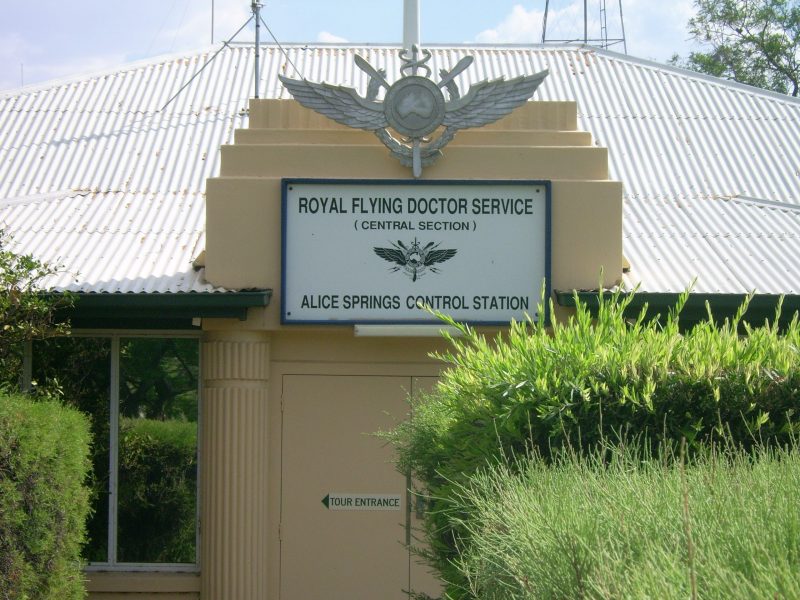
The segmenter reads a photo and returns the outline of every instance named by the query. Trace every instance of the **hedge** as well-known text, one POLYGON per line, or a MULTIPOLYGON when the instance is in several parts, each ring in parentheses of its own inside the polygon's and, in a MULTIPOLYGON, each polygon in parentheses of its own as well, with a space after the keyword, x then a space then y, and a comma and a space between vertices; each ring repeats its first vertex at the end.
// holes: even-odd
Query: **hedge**
POLYGON ((125 562, 195 563, 196 555, 197 425, 193 422, 122 418, 120 425, 120 445, 118 531, 118 559, 125 562))
POLYGON ((84 539, 84 525, 88 510, 88 491, 83 484, 88 473, 90 436, 88 420, 81 413, 52 401, 33 401, 22 396, 1 394, 0 399, 0 598, 72 599, 85 597, 80 558, 81 545, 84 539))
POLYGON ((463 332, 463 338, 451 338, 451 350, 437 357, 451 368, 445 370, 435 391, 413 407, 414 418, 387 434, 398 450, 398 470, 412 473, 431 504, 424 525, 431 548, 431 562, 452 585, 448 589, 456 599, 464 582, 452 564, 461 549, 469 547, 469 535, 464 524, 471 516, 447 510, 455 490, 488 464, 514 463, 516 458, 532 452, 545 459, 563 450, 591 451, 610 440, 636 439, 656 449, 686 440, 689 454, 718 440, 747 449, 759 444, 787 444, 800 433, 797 420, 800 403, 800 331, 796 315, 784 332, 769 324, 755 329, 741 322, 747 303, 734 318, 717 327, 712 319, 682 333, 678 316, 688 292, 664 322, 645 320, 646 306, 637 320, 625 319, 624 312, 634 296, 604 295, 594 316, 576 297, 576 313, 564 323, 519 322, 492 341, 462 325, 442 317, 463 332))

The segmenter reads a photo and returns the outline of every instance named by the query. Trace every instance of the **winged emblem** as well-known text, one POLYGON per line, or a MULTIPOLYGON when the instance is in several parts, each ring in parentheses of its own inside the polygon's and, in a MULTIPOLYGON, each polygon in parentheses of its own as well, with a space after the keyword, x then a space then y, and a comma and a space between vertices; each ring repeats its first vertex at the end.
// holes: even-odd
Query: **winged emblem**
POLYGON ((427 243, 423 248, 415 237, 413 244, 407 245, 399 240, 395 243, 390 241, 391 247, 373 247, 374 251, 378 256, 395 265, 389 271, 396 272, 401 270, 415 282, 428 268, 431 272, 438 273, 439 269, 435 265, 449 260, 458 253, 456 249, 439 249, 439 244, 432 242, 427 243))
POLYGON ((410 52, 400 51, 402 77, 391 85, 386 79, 384 70, 375 69, 360 56, 354 58, 356 65, 370 77, 365 97, 358 94, 354 88, 279 76, 280 81, 300 104, 349 127, 372 131, 404 166, 412 168, 414 177, 421 177, 423 167, 434 163, 442 154, 441 149, 453 139, 458 130, 484 126, 505 116, 529 99, 548 74, 549 70, 508 80, 502 78, 480 82, 470 87, 469 92, 462 97, 454 78, 473 63, 473 56, 465 56, 451 70, 441 69, 438 83, 430 79, 431 69, 426 65, 432 54, 415 46, 410 52), (386 89, 383 101, 377 99, 381 88, 386 89), (444 89, 448 92, 449 100, 445 100, 444 89), (425 76, 418 75, 418 71, 425 71, 425 76), (439 136, 429 137, 439 130, 439 136))

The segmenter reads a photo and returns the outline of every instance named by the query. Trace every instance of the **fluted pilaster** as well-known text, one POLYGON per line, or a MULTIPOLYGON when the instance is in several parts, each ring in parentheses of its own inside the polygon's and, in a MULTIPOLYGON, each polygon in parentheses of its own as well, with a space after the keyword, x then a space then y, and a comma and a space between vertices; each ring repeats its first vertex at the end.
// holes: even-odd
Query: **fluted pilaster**
POLYGON ((267 432, 269 360, 269 340, 267 335, 253 332, 213 332, 204 336, 202 361, 203 379, 202 459, 203 471, 201 486, 201 597, 205 600, 253 600, 267 598, 267 432))

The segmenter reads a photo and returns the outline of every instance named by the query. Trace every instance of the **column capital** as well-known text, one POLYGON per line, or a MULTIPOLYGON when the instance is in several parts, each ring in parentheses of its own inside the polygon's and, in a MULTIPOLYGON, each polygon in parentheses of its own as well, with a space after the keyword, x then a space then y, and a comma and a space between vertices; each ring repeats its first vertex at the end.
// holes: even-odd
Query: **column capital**
POLYGON ((269 362, 270 336, 262 332, 243 331, 227 332, 220 331, 204 334, 202 341, 202 370, 204 385, 208 387, 233 387, 265 384, 269 379, 269 362))

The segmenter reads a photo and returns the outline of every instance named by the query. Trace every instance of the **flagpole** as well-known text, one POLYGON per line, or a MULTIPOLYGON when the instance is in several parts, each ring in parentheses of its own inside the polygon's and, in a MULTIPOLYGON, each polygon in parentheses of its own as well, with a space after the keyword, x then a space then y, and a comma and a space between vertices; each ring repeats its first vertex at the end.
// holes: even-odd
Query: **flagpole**
POLYGON ((420 9, 419 0, 404 0, 403 42, 403 49, 411 52, 413 45, 420 46, 420 9))

